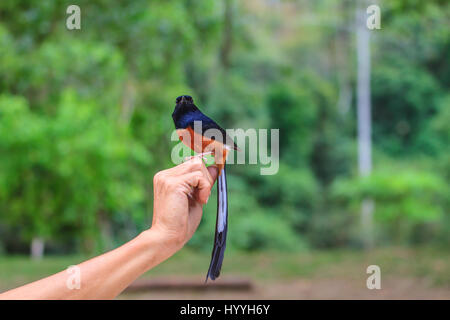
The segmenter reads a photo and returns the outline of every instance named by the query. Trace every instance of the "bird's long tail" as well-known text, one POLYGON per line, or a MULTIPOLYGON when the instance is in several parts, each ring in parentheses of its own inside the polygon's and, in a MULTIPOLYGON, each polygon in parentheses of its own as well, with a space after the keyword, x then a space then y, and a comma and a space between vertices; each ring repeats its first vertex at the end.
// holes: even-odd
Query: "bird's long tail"
POLYGON ((205 283, 209 278, 214 281, 220 274, 221 269, 224 257, 224 253, 226 248, 226 241, 228 225, 228 198, 227 191, 226 170, 224 165, 218 177, 217 188, 218 191, 217 196, 217 208, 216 227, 214 243, 211 260, 205 283))

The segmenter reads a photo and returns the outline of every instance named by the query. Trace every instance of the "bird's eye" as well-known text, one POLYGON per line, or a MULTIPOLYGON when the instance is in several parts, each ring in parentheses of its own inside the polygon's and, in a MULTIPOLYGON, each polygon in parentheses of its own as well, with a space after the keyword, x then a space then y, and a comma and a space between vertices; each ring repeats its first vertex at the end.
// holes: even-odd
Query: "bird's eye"
POLYGON ((177 97, 176 99, 176 103, 179 103, 181 99, 181 97, 177 97))

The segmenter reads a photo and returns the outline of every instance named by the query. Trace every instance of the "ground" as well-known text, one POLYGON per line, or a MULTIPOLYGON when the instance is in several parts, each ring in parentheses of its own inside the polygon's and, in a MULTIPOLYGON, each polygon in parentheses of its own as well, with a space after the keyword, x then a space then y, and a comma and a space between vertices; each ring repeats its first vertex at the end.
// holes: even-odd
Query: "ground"
MULTIPOLYGON (((216 290, 210 287, 198 290, 169 290, 153 289, 137 292, 125 291, 118 299, 276 299, 450 299, 450 252, 429 248, 410 249, 406 248, 384 248, 370 252, 342 250, 289 253, 278 253, 274 252, 254 253, 227 252, 221 277, 216 282, 238 279, 250 280, 252 286, 252 290, 216 290), (369 290, 366 286, 367 275, 366 270, 368 265, 378 265, 381 270, 381 290, 369 290)), ((0 292, 64 269, 85 259, 79 256, 66 256, 64 257, 48 257, 41 261, 29 261, 27 257, 0 257, 0 292)), ((194 283, 203 283, 210 255, 185 249, 170 259, 141 277, 139 281, 151 280, 166 281, 189 280, 194 283)))
POLYGON ((163 299, 285 299, 289 300, 296 299, 302 300, 319 299, 450 299, 450 290, 442 288, 431 287, 426 281, 419 281, 413 278, 396 279, 391 277, 383 279, 382 290, 368 290, 365 285, 365 281, 356 281, 345 279, 300 279, 286 280, 274 282, 264 282, 255 284, 255 288, 250 291, 221 291, 207 290, 202 292, 196 291, 151 291, 140 293, 124 293, 118 298, 123 299, 146 299, 150 300, 163 299))

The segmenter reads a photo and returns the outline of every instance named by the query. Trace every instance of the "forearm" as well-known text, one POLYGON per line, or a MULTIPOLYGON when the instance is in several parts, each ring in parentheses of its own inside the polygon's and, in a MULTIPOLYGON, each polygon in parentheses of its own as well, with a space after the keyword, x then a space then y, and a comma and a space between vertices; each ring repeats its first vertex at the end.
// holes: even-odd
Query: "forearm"
POLYGON ((123 291, 128 285, 142 274, 149 270, 169 257, 177 251, 176 245, 169 242, 159 233, 150 229, 142 233, 137 237, 118 248, 102 255, 79 264, 80 285, 80 289, 72 288, 67 285, 67 280, 71 275, 65 270, 56 274, 21 287, 11 290, 0 295, 0 299, 110 299, 115 297, 123 291))

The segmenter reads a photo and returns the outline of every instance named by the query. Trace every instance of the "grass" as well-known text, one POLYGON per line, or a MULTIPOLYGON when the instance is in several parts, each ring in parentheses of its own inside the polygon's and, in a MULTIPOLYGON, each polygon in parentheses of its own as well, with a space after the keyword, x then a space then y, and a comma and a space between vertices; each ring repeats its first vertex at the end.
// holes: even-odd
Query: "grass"
MULTIPOLYGON (((260 282, 274 282, 284 280, 304 278, 311 279, 362 279, 367 278, 366 267, 373 264, 380 266, 383 277, 398 277, 425 280, 432 286, 450 288, 450 252, 431 248, 383 248, 369 252, 346 250, 316 251, 297 253, 282 253, 276 252, 248 253, 228 251, 223 268, 223 275, 249 277, 260 282)), ((0 256, 0 292, 47 276, 65 269, 69 266, 88 259, 89 257, 75 256, 49 256, 40 261, 33 261, 25 256, 0 256)), ((208 267, 210 254, 184 249, 168 260, 144 275, 146 277, 170 276, 174 275, 193 276, 204 275, 208 267)))

